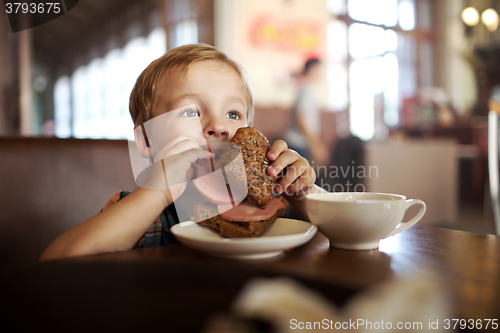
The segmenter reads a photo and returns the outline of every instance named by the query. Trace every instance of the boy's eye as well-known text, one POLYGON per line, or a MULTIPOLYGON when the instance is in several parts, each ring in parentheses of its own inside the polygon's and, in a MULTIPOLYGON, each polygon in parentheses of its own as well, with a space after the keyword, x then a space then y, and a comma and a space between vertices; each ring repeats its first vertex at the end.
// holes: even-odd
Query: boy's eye
POLYGON ((187 117, 198 117, 200 115, 199 111, 198 111, 194 109, 189 109, 185 111, 181 114, 187 117))
POLYGON ((229 112, 228 111, 227 116, 228 118, 233 119, 235 120, 240 119, 240 115, 239 112, 233 111, 229 112))

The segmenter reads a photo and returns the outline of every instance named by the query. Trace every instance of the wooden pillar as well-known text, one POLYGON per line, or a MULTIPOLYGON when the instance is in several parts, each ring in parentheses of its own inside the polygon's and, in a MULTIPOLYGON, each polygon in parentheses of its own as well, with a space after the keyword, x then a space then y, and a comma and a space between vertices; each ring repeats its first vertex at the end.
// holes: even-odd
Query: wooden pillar
POLYGON ((23 136, 29 136, 35 134, 35 129, 33 109, 32 79, 33 65, 33 40, 32 29, 27 29, 22 31, 18 32, 19 36, 18 54, 19 60, 19 83, 20 99, 19 103, 20 107, 20 134, 23 136))
POLYGON ((211 45, 215 45, 214 26, 214 0, 197 0, 197 11, 199 35, 199 42, 206 43, 211 45))
POLYGON ((5 12, 0 12, 0 135, 7 135, 11 133, 9 124, 7 94, 7 86, 9 82, 8 59, 9 52, 8 34, 12 32, 9 31, 8 19, 5 12))
POLYGON ((167 41, 166 45, 168 50, 172 49, 174 45, 174 37, 173 33, 174 23, 172 18, 173 12, 174 0, 161 0, 160 3, 161 23, 166 33, 167 41))

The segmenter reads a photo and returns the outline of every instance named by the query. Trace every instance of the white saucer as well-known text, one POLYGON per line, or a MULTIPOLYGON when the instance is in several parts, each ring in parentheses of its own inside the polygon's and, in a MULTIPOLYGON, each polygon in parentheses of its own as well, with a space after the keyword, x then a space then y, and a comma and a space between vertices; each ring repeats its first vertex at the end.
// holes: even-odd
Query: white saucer
POLYGON ((306 243, 317 233, 317 227, 307 222, 292 219, 278 218, 260 237, 254 238, 239 238, 233 239, 222 237, 212 228, 199 225, 193 222, 185 222, 174 225, 171 229, 172 234, 182 243, 188 246, 208 253, 215 256, 236 259, 262 259, 274 257, 282 254, 285 249, 297 247, 306 243))

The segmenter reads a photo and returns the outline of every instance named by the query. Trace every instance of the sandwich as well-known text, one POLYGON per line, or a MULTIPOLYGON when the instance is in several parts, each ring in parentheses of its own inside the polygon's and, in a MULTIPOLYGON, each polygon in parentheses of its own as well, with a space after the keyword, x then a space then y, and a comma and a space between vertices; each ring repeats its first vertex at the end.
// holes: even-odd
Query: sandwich
MULTIPOLYGON (((209 184, 202 176, 192 182, 198 190, 208 201, 194 207, 190 214, 191 219, 216 230, 224 237, 233 238, 258 237, 283 213, 285 206, 279 199, 273 196, 273 189, 277 181, 277 177, 268 176, 267 169, 271 163, 267 157, 267 153, 269 149, 269 143, 266 137, 256 129, 249 127, 245 127, 237 130, 229 145, 222 153, 216 163, 226 171, 224 175, 225 181, 218 184, 209 184), (231 198, 230 202, 226 199, 228 191, 231 198), (241 196, 241 192, 247 195, 241 196)), ((200 177, 207 172, 205 168, 197 166, 197 173, 200 177)))

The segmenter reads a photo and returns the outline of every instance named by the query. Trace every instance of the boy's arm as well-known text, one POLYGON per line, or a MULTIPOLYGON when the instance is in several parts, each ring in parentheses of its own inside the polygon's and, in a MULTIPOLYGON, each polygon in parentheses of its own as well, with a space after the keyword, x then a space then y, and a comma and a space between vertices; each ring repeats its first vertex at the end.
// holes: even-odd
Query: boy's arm
POLYGON ((74 256, 126 250, 131 249, 165 208, 172 202, 172 198, 163 191, 139 188, 121 200, 89 219, 69 230, 52 242, 42 255, 40 260, 55 259, 74 256))
POLYGON ((74 256, 131 249, 165 208, 169 205, 184 192, 189 171, 193 163, 200 159, 208 159, 213 155, 209 152, 202 150, 193 139, 183 136, 177 136, 157 154, 157 159, 151 169, 151 173, 144 187, 138 189, 113 205, 68 231, 55 240, 45 251, 42 255, 41 260, 53 259, 74 256))

